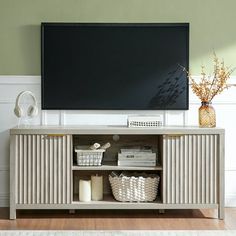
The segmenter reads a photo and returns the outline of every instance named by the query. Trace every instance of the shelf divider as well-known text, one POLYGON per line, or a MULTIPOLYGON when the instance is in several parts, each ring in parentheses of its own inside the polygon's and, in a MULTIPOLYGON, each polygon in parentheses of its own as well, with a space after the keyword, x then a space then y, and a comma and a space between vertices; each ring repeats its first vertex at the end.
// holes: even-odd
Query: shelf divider
POLYGON ((140 170, 144 171, 151 170, 161 170, 163 169, 161 165, 159 165, 152 167, 147 167, 139 166, 141 167, 131 166, 117 166, 117 165, 113 163, 114 164, 104 164, 100 166, 82 166, 74 165, 72 166, 72 170, 97 170, 129 170, 133 171, 140 170))

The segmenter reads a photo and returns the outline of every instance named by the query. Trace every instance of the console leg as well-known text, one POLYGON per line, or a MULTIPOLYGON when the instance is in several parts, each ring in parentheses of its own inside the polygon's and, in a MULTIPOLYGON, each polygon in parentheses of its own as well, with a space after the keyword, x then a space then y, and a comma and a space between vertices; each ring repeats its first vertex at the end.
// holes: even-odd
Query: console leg
POLYGON ((10 207, 10 217, 8 217, 12 220, 15 220, 16 218, 16 209, 12 207, 10 207))
POLYGON ((225 193, 225 161, 224 163, 225 157, 225 151, 224 147, 225 143, 225 136, 224 134, 220 134, 219 145, 219 150, 218 167, 219 171, 218 176, 218 184, 219 188, 218 195, 219 202, 218 209, 218 218, 222 220, 224 219, 224 209, 225 201, 224 203, 225 193))
POLYGON ((164 214, 165 213, 165 209, 159 209, 159 214, 164 214))
POLYGON ((218 217, 220 220, 224 220, 224 210, 225 210, 223 206, 222 208, 221 204, 219 207, 218 205, 218 217))
POLYGON ((75 210, 74 209, 70 209, 69 212, 69 214, 75 214, 75 210))

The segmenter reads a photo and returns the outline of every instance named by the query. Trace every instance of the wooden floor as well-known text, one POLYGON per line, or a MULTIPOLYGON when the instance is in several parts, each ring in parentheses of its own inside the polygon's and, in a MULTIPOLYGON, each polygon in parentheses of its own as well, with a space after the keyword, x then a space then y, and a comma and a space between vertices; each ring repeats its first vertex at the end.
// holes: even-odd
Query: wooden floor
POLYGON ((217 210, 167 210, 164 214, 160 214, 155 211, 142 211, 134 210, 130 211, 124 210, 115 210, 77 211, 75 214, 71 214, 67 211, 44 211, 40 210, 32 211, 27 210, 21 211, 17 210, 17 220, 8 220, 8 208, 0 208, 0 230, 14 230, 18 229, 23 230, 78 230, 139 230, 143 229, 154 230, 156 229, 161 230, 206 230, 236 229, 236 208, 225 208, 225 220, 217 220, 217 210))

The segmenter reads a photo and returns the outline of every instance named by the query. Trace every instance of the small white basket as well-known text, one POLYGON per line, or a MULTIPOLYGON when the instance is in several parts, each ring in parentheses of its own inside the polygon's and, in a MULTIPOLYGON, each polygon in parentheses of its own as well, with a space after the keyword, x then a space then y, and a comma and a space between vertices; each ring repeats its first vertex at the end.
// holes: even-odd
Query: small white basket
POLYGON ((160 116, 132 116, 128 117, 128 127, 144 128, 148 128, 157 127, 163 126, 163 117, 159 115, 160 116))
POLYGON ((105 151, 104 149, 92 150, 85 150, 75 149, 75 151, 77 154, 77 165, 82 166, 97 166, 101 165, 103 156, 103 154, 105 151))
POLYGON ((109 180, 111 185, 112 191, 114 197, 117 201, 126 202, 150 202, 155 200, 157 196, 159 182, 160 180, 160 176, 152 174, 144 176, 137 176, 139 177, 134 176, 128 177, 130 176, 121 176, 123 177, 109 175, 109 180))

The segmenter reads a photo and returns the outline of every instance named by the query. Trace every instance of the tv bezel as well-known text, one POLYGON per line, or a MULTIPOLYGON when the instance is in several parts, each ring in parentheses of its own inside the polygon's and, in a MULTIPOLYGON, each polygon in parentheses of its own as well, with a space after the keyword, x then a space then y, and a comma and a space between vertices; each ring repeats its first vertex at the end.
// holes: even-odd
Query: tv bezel
POLYGON ((119 26, 128 27, 130 26, 135 27, 144 26, 173 27, 185 27, 187 30, 186 38, 187 46, 186 44, 187 49, 186 51, 187 65, 186 70, 189 71, 189 34, 190 24, 188 23, 100 23, 102 22, 96 23, 73 23, 51 22, 42 22, 41 25, 41 109, 44 110, 68 110, 89 111, 122 111, 126 113, 128 111, 143 111, 147 112, 148 111, 152 112, 159 111, 170 111, 189 110, 189 83, 187 78, 186 81, 186 105, 188 105, 184 108, 166 109, 165 108, 161 109, 127 109, 98 109, 100 108, 94 109, 89 109, 69 108, 55 108, 46 108, 44 104, 44 75, 44 26, 119 26))

